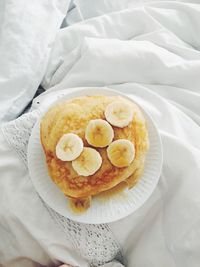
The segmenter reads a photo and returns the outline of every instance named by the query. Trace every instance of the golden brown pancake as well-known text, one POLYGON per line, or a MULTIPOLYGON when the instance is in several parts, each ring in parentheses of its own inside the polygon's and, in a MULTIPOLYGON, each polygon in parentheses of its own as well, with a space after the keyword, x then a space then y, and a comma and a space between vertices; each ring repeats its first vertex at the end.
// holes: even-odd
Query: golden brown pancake
POLYGON ((145 155, 148 149, 148 134, 144 117, 139 107, 135 104, 120 96, 100 96, 88 96, 77 98, 59 103, 48 110, 41 121, 41 129, 40 133, 41 137, 41 141, 46 157, 49 174, 55 183, 65 195, 75 199, 89 198, 101 192, 112 188, 123 181, 127 181, 128 186, 131 187, 137 182, 142 173, 144 167, 145 155), (124 128, 113 127, 114 133, 114 140, 121 139, 126 139, 132 142, 135 147, 135 157, 132 163, 127 167, 119 168, 112 165, 107 156, 106 148, 94 148, 101 154, 102 160, 102 164, 99 170, 91 176, 81 176, 76 173, 72 166, 72 162, 64 162, 57 158, 55 150, 58 142, 63 134, 72 133, 77 134, 83 141, 85 147, 90 147, 85 138, 85 130, 88 123, 91 119, 106 119, 104 114, 106 106, 116 100, 128 101, 134 112, 133 120, 124 128))

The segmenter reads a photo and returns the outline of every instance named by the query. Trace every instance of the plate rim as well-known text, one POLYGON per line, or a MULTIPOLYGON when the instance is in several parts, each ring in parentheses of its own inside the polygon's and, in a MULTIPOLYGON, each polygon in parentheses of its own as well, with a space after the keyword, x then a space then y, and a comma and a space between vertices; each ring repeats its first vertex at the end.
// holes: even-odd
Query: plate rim
MULTIPOLYGON (((53 210, 64 217, 69 219, 80 223, 93 224, 111 223, 117 221, 121 220, 137 211, 137 210, 143 206, 150 197, 156 188, 160 178, 162 170, 163 162, 163 149, 161 137, 159 132, 151 115, 142 107, 138 101, 134 99, 134 93, 133 95, 133 99, 119 91, 110 88, 104 87, 79 87, 75 88, 70 88, 58 91, 53 91, 46 95, 46 100, 50 99, 52 96, 52 100, 46 105, 42 105, 42 101, 40 108, 41 113, 34 126, 31 133, 28 144, 27 151, 27 159, 30 178, 36 191, 45 203, 47 205, 53 210), (77 97, 88 95, 101 94, 105 95, 105 92, 110 93, 106 95, 120 95, 138 105, 139 107, 145 115, 145 120, 147 117, 149 122, 150 121, 155 133, 156 133, 156 138, 159 150, 159 167, 157 170, 157 176, 154 180, 153 187, 152 185, 151 190, 148 190, 148 193, 142 202, 140 202, 140 205, 133 209, 127 209, 129 210, 122 215, 117 218, 110 218, 110 220, 101 220, 95 221, 94 219, 90 221, 84 220, 84 217, 80 216, 77 216, 76 219, 69 216, 69 214, 65 215, 61 213, 50 205, 44 198, 40 192, 35 184, 34 179, 32 176, 31 163, 30 165, 31 146, 32 138, 34 138, 34 134, 37 127, 40 128, 40 121, 44 113, 52 106, 61 101, 65 99, 71 99, 77 97), (57 99, 53 99, 56 94, 61 96, 57 99), (101 89, 101 92, 98 90, 101 89)), ((66 209, 70 209, 67 206, 66 204, 66 209)), ((49 179, 51 178, 48 173, 49 179)), ((39 142, 41 145, 40 139, 39 142)), ((62 191, 61 192, 62 195, 62 191)))

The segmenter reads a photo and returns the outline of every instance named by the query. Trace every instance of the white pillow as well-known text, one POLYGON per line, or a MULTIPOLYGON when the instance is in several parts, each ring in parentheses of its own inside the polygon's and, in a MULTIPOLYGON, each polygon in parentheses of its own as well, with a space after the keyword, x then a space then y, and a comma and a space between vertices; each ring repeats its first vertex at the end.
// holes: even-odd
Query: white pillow
POLYGON ((48 60, 49 53, 52 47, 55 36, 67 11, 69 0, 36 0, 32 1, 20 0, 0 0, 0 58, 1 62, 0 67, 0 122, 4 122, 13 119, 21 113, 26 106, 32 99, 45 73, 48 60))

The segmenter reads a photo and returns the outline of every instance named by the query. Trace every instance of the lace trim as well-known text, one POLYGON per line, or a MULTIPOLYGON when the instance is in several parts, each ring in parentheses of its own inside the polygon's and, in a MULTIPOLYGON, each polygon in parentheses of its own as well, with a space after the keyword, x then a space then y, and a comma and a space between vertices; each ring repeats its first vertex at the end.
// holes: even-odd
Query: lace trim
POLYGON ((40 114, 40 110, 39 109, 29 113, 27 113, 15 120, 2 125, 1 129, 5 138, 9 144, 17 153, 20 156, 24 163, 27 168, 27 150, 29 138, 31 134, 31 131, 37 120, 40 114))
POLYGON ((78 253, 85 258, 89 262, 91 267, 99 266, 104 264, 114 259, 122 263, 123 259, 121 251, 119 245, 114 238, 111 230, 108 224, 101 224, 97 225, 89 224, 83 224, 67 219, 53 210, 47 206, 50 213, 59 225, 66 235, 67 239, 71 240, 74 248, 76 248, 78 253))
MULTIPOLYGON (((121 250, 119 245, 115 239, 111 230, 108 224, 93 225, 91 224, 83 224, 73 221, 62 216, 52 209, 45 203, 41 200, 44 206, 49 212, 51 216, 61 228, 65 235, 68 240, 71 240, 74 249, 90 263, 90 266, 99 266, 115 259, 122 263, 123 263, 123 258, 121 250)), ((27 169, 27 149, 29 138, 31 134, 31 131, 38 118, 41 113, 39 109, 32 112, 25 114, 16 120, 3 125, 1 128, 5 138, 9 144, 17 153, 21 158, 27 169)))

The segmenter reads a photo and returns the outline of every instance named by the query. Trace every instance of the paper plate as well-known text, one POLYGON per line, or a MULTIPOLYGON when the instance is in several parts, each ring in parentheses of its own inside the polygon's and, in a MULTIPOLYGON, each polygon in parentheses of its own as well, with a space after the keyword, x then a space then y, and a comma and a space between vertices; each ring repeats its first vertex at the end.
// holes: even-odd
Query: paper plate
MULTIPOLYGON (((140 107, 142 110, 146 120, 149 134, 149 139, 150 147, 147 153, 144 172, 138 183, 130 190, 126 189, 121 196, 114 196, 102 201, 102 198, 97 197, 93 197, 91 206, 85 213, 79 214, 74 213, 69 207, 67 198, 63 194, 50 178, 48 173, 44 155, 40 140, 40 120, 37 121, 32 131, 28 146, 28 164, 31 180, 36 190, 40 196, 50 207, 63 216, 78 222, 95 224, 112 222, 123 218, 137 210, 150 197, 158 182, 160 176, 162 165, 162 146, 159 134, 151 117, 140 107)), ((103 94, 106 95, 120 95, 134 102, 140 106, 138 102, 117 91, 105 88, 97 89, 86 88, 82 89, 65 90, 59 93, 52 93, 43 104, 43 113, 49 108, 49 106, 58 101, 66 99, 70 99, 78 96, 87 95, 103 94)))

